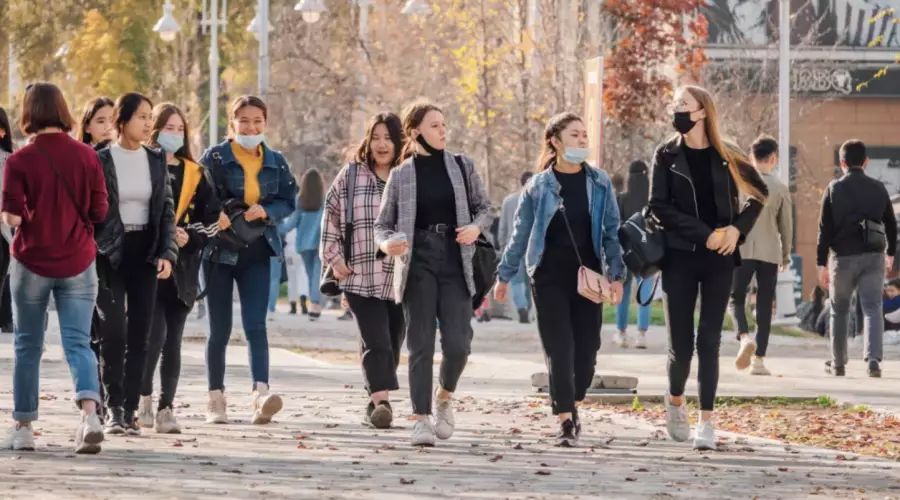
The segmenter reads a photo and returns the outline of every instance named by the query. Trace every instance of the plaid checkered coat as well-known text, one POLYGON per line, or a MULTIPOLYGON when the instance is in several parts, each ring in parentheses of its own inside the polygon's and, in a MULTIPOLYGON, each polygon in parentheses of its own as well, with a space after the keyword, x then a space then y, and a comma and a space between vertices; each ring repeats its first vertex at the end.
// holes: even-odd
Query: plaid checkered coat
MULTIPOLYGON (((402 301, 409 270, 410 257, 414 251, 414 238, 416 207, 416 174, 412 158, 407 158, 400 166, 393 169, 386 186, 379 215, 375 223, 375 242, 378 246, 396 232, 406 233, 410 251, 405 255, 392 258, 395 262, 393 281, 394 298, 397 303, 402 301)), ((484 235, 488 232, 492 221, 491 204, 481 179, 475 169, 473 161, 465 156, 461 156, 471 192, 469 196, 475 217, 470 216, 464 181, 454 155, 444 150, 444 163, 455 193, 457 224, 458 228, 474 222, 484 235)), ((472 263, 475 251, 474 245, 461 245, 461 252, 466 282, 471 295, 475 292, 472 263)))

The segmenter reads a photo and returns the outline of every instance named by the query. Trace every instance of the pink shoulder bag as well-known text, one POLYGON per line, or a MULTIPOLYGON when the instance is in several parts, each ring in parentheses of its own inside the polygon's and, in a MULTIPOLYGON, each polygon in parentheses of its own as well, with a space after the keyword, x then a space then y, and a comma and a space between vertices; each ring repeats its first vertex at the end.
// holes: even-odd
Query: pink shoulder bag
POLYGON ((598 304, 604 302, 606 297, 610 296, 610 284, 607 278, 601 274, 589 268, 584 265, 566 214, 565 208, 562 204, 559 209, 562 214, 580 265, 578 271, 577 290, 579 294, 591 301, 598 304))

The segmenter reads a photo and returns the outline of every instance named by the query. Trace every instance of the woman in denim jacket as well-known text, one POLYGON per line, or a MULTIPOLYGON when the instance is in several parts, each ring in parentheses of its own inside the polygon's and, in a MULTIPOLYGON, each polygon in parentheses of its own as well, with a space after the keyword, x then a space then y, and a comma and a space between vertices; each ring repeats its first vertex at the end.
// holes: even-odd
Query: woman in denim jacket
POLYGON ((594 376, 596 357, 601 341, 602 306, 582 297, 576 289, 579 264, 605 274, 612 283, 612 304, 621 300, 624 270, 618 238, 619 216, 614 190, 606 173, 584 163, 589 153, 586 129, 582 119, 570 112, 554 116, 545 128, 543 150, 538 163, 538 172, 525 187, 516 211, 513 233, 500 262, 495 293, 498 301, 503 302, 508 292, 508 283, 515 275, 524 256, 527 272, 532 280, 538 327, 550 375, 550 391, 553 414, 558 415, 560 426, 556 440, 557 446, 575 446, 581 430, 575 403, 583 400, 594 376))
POLYGON ((304 173, 300 181, 300 195, 296 202, 296 209, 290 217, 278 224, 282 234, 295 229, 295 249, 302 262, 308 282, 310 308, 308 313, 309 321, 315 321, 320 317, 322 308, 322 297, 319 289, 322 264, 319 255, 319 248, 321 237, 321 227, 324 210, 324 202, 325 194, 324 181, 321 174, 317 169, 313 168, 304 173))
MULTIPOLYGON (((297 187, 287 162, 281 154, 270 149, 264 142, 268 109, 261 99, 253 96, 240 96, 231 105, 228 140, 207 150, 199 162, 210 170, 217 196, 224 207, 230 202, 243 202, 249 207, 242 216, 247 220, 265 220, 270 223, 264 234, 238 253, 220 248, 215 240, 204 252, 206 284, 210 326, 206 353, 209 395, 207 423, 227 423, 226 404, 224 393, 225 355, 232 328, 233 286, 237 284, 241 305, 241 317, 250 354, 250 367, 253 383, 252 424, 266 424, 282 407, 281 397, 269 393, 269 355, 266 322, 271 257, 282 258, 283 249, 275 221, 288 217, 294 210, 297 187)), ((228 216, 222 212, 219 221, 220 229, 225 230, 231 225, 228 216)))

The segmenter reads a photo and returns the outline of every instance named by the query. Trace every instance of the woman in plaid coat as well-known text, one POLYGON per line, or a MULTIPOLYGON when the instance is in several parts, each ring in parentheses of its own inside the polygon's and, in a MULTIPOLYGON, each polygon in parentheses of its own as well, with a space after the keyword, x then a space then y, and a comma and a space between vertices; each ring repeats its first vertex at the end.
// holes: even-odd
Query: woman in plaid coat
POLYGON ((351 162, 340 171, 326 196, 324 217, 322 223, 321 258, 323 263, 332 268, 335 276, 339 279, 350 308, 359 326, 363 376, 370 399, 366 411, 366 422, 377 428, 390 428, 392 421, 392 410, 389 400, 389 391, 399 389, 396 373, 405 332, 403 308, 393 300, 393 261, 376 259, 377 248, 374 237, 374 228, 386 182, 391 170, 397 164, 402 145, 402 127, 399 118, 391 113, 381 113, 370 119, 365 136, 351 162), (352 221, 347 221, 347 207, 352 204, 352 221))

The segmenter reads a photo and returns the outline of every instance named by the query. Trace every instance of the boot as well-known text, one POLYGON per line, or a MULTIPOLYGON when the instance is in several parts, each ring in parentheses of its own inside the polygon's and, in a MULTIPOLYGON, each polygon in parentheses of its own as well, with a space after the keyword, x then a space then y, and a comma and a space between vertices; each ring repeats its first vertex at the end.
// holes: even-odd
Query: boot
POLYGON ((291 301, 290 304, 290 310, 289 314, 294 315, 298 314, 297 313, 297 304, 295 301, 291 301))
POLYGON ((308 315, 307 298, 305 295, 301 295, 300 298, 300 302, 301 314, 304 315, 308 315))
POLYGON ((528 310, 524 308, 520 308, 519 310, 518 308, 519 323, 524 324, 528 324, 529 322, 529 317, 528 310))

